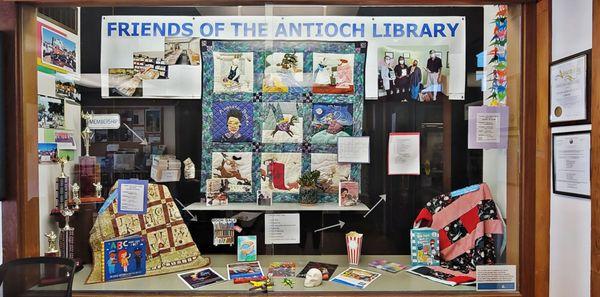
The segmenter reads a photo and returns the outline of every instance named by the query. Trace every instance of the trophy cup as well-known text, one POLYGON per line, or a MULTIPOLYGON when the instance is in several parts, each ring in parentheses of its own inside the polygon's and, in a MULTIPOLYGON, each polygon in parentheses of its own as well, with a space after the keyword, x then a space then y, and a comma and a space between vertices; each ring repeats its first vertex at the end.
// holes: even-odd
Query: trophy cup
POLYGON ((81 203, 97 203, 105 201, 101 196, 101 193, 97 193, 94 183, 100 183, 100 165, 96 162, 96 158, 89 155, 90 142, 95 133, 89 128, 89 122, 93 115, 89 113, 83 113, 82 117, 86 122, 86 128, 81 133, 81 135, 85 149, 85 155, 78 158, 80 163, 75 165, 75 171, 77 175, 77 181, 80 188, 79 197, 81 203))

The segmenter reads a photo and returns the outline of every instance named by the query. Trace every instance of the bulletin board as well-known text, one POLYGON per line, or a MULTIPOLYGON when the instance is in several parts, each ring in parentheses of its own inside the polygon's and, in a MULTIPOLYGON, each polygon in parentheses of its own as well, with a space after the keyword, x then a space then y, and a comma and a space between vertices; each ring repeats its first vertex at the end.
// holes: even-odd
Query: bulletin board
POLYGON ((321 174, 320 186, 324 189, 320 195, 320 202, 337 202, 339 180, 360 181, 360 164, 337 164, 337 137, 348 136, 362 136, 363 104, 365 93, 365 65, 368 42, 265 41, 201 40, 201 52, 203 64, 202 120, 202 149, 201 192, 205 191, 207 178, 227 178, 229 182, 229 202, 256 202, 256 191, 268 189, 273 193, 273 202, 299 202, 299 186, 297 181, 302 173, 312 170, 319 170, 321 174))

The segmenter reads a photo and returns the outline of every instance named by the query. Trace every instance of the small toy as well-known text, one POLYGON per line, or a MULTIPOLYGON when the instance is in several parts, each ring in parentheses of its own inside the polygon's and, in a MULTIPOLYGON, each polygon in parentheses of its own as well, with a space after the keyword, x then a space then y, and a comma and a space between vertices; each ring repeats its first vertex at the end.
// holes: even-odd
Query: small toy
POLYGON ((293 288, 295 284, 295 283, 292 279, 286 278, 284 278, 282 282, 283 285, 286 286, 290 287, 290 289, 294 289, 293 288))

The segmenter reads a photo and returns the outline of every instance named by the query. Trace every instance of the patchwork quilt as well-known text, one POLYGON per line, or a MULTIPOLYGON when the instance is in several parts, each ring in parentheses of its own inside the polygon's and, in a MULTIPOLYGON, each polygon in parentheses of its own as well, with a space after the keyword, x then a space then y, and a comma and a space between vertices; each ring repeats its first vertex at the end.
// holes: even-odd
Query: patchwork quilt
POLYGON ((99 214, 92 228, 89 241, 93 254, 93 267, 86 284, 103 282, 103 241, 136 235, 140 236, 146 241, 147 255, 145 276, 149 276, 199 268, 209 264, 210 260, 202 256, 193 240, 167 187, 163 185, 149 184, 148 189, 148 206, 146 214, 117 214, 117 200, 115 199, 105 211, 99 214))
POLYGON ((495 264, 499 255, 502 251, 503 247, 505 225, 501 215, 492 198, 490 190, 487 184, 483 183, 474 191, 455 197, 445 194, 438 196, 427 202, 425 207, 421 210, 414 223, 415 227, 430 227, 439 231, 441 269, 433 267, 419 271, 431 277, 452 275, 460 277, 461 282, 475 281, 475 269, 477 265, 491 265, 495 264), (447 271, 455 271, 451 274, 447 271))
POLYGON ((297 202, 299 198, 299 177, 306 171, 319 170, 322 175, 317 185, 323 189, 320 199, 321 203, 337 201, 339 180, 360 181, 360 164, 337 164, 337 137, 362 136, 362 128, 364 89, 364 75, 367 42, 272 41, 201 40, 201 50, 203 65, 203 95, 201 192, 205 192, 207 179, 216 178, 228 179, 229 202, 255 202, 257 191, 269 191, 273 193, 273 202, 297 202))

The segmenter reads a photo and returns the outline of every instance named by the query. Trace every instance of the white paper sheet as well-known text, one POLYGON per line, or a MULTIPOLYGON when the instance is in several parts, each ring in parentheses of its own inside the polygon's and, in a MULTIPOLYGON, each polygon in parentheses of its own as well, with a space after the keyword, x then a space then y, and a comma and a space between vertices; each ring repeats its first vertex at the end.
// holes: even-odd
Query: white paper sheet
POLYGON ((370 138, 369 136, 364 136, 360 137, 338 137, 338 155, 337 153, 339 163, 370 163, 370 152, 369 148, 370 138))
POLYGON ((290 214, 265 214, 265 244, 300 244, 300 218, 299 213, 292 213, 290 214))
POLYGON ((420 132, 410 132, 408 133, 390 133, 388 147, 388 175, 420 175, 420 132))

